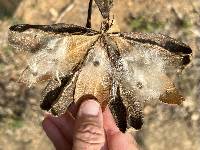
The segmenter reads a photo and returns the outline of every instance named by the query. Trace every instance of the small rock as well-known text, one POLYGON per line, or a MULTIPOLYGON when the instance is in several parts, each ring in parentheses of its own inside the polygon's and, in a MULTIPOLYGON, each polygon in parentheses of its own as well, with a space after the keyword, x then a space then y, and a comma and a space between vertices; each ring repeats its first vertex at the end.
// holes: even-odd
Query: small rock
POLYGON ((184 107, 189 109, 191 111, 195 109, 195 105, 193 101, 188 99, 189 100, 183 101, 183 105, 184 107))
POLYGON ((32 104, 36 104, 37 102, 38 101, 34 98, 29 98, 30 103, 32 104))
POLYGON ((50 14, 54 17, 52 18, 57 18, 58 16, 58 12, 53 8, 52 8, 49 10, 50 14))
POLYGON ((13 133, 9 128, 8 131, 7 129, 5 133, 10 136, 14 135, 13 134, 13 133))
POLYGON ((197 121, 200 117, 198 113, 193 113, 191 117, 191 120, 196 121, 197 121))
POLYGON ((152 111, 153 113, 153 108, 150 106, 146 106, 144 109, 144 114, 147 115, 151 113, 152 111))
POLYGON ((10 116, 13 115, 13 111, 9 108, 6 108, 5 110, 6 114, 10 116))

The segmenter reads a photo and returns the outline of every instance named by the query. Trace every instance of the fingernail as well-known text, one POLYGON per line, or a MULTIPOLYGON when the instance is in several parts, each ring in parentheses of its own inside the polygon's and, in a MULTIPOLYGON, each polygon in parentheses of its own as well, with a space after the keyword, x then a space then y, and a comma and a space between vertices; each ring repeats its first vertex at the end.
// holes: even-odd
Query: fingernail
POLYGON ((99 103, 94 100, 86 100, 88 101, 84 101, 81 105, 78 113, 79 116, 86 115, 97 116, 99 112, 100 108, 100 107, 99 103))

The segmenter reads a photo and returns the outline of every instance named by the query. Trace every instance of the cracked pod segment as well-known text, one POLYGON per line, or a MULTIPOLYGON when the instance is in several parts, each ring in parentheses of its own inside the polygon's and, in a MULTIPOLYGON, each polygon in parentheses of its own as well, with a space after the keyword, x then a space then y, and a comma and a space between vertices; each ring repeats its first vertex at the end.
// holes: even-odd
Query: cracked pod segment
POLYGON ((93 96, 101 105, 103 110, 108 105, 114 117, 116 123, 122 132, 125 132, 127 128, 132 127, 136 129, 141 129, 143 122, 143 106, 145 101, 150 101, 153 99, 158 99, 165 103, 174 104, 181 104, 184 99, 178 91, 173 83, 172 76, 180 73, 189 62, 192 51, 189 46, 165 35, 149 33, 129 32, 131 33, 120 32, 114 29, 113 21, 109 21, 109 12, 111 8, 112 1, 105 1, 108 3, 102 3, 103 0, 97 3, 104 19, 102 27, 100 31, 96 31, 89 28, 73 25, 64 24, 42 25, 31 25, 27 24, 17 25, 10 27, 8 39, 11 45, 17 49, 30 54, 30 58, 27 59, 27 66, 21 77, 21 81, 25 83, 29 86, 44 80, 49 82, 46 87, 42 92, 43 98, 41 102, 41 108, 45 110, 50 111, 55 115, 59 115, 65 113, 72 102, 78 104, 80 99, 84 96, 93 96), (108 12, 104 13, 105 9, 108 12))

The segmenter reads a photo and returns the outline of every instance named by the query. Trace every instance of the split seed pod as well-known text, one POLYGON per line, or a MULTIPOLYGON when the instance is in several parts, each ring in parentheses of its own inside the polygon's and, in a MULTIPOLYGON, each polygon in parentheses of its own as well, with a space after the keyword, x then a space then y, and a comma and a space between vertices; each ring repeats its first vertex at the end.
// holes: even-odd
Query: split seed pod
POLYGON ((159 99, 165 103, 174 104, 180 104, 184 99, 175 87, 170 77, 179 72, 190 62, 190 58, 192 51, 189 46, 165 35, 150 33, 130 32, 130 33, 114 31, 112 21, 110 18, 110 11, 113 4, 111 0, 95 0, 103 18, 102 26, 100 31, 96 31, 90 28, 91 8, 92 0, 90 0, 89 13, 86 27, 68 24, 39 25, 19 24, 10 27, 9 34, 9 41, 12 46, 20 50, 25 51, 31 54, 28 64, 21 77, 21 81, 30 86, 41 81, 50 81, 42 93, 43 99, 41 102, 41 108, 48 111, 52 111, 56 116, 66 112, 71 103, 78 103, 83 96, 91 97, 95 97, 97 101, 101 104, 103 110, 108 105, 118 126, 122 132, 126 131, 127 125, 136 129, 140 129, 143 123, 143 116, 142 109, 144 101, 155 99, 159 99))

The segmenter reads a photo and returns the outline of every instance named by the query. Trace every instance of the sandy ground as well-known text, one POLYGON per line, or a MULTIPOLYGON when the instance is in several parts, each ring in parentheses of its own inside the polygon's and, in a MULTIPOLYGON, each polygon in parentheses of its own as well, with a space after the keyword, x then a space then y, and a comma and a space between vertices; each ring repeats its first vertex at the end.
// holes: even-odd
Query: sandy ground
MULTIPOLYGON (((153 101, 147 103, 144 109, 145 117, 145 122, 141 131, 132 131, 142 150, 165 150, 169 149, 176 150, 200 150, 200 72, 200 5, 199 0, 129 0, 124 1, 115 0, 115 16, 121 31, 137 31, 163 33, 175 38, 179 39, 191 46, 193 50, 193 58, 192 62, 177 81, 177 85, 187 100, 180 106, 176 106, 168 105, 153 101)), ((84 26, 86 22, 88 0, 26 0, 18 1, 14 6, 10 4, 13 0, 0 0, 1 7, 9 8, 4 12, 0 8, 0 150, 24 150, 29 149, 33 150, 42 149, 53 149, 53 148, 41 127, 41 121, 43 118, 43 112, 39 109, 40 92, 43 85, 37 85, 34 87, 28 88, 21 84, 17 83, 18 78, 25 67, 25 60, 24 56, 15 52, 7 43, 7 32, 9 26, 18 23, 43 24, 49 24, 57 22, 73 23, 84 26)), ((98 30, 100 26, 101 18, 96 6, 95 5, 92 20, 92 27, 98 30)))

